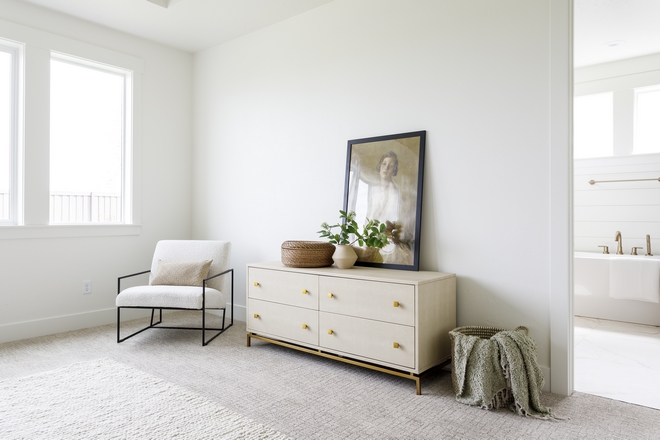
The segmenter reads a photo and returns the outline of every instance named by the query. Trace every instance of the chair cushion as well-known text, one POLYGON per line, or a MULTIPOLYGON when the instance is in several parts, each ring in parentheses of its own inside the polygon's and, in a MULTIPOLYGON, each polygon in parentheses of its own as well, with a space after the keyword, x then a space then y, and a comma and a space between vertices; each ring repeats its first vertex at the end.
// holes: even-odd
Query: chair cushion
MULTIPOLYGON (((186 286, 175 286, 154 285, 150 286, 138 286, 125 289, 116 297, 116 307, 174 308, 197 309, 202 309, 202 287, 186 286)), ((226 300, 223 294, 219 291, 215 289, 206 287, 206 309, 217 309, 224 308, 226 304, 226 300)))
MULTIPOLYGON (((152 260, 150 279, 157 270, 159 260, 167 261, 190 262, 197 262, 205 260, 213 260, 209 272, 209 276, 216 275, 230 268, 231 243, 226 241, 204 240, 162 240, 157 243, 152 260)), ((210 280, 207 285, 225 294, 231 293, 231 276, 228 274, 210 280)))
POLYGON ((153 275, 150 282, 151 285, 195 286, 202 286, 203 279, 207 277, 212 260, 208 260, 195 262, 189 262, 167 261, 159 260, 156 271, 153 275))

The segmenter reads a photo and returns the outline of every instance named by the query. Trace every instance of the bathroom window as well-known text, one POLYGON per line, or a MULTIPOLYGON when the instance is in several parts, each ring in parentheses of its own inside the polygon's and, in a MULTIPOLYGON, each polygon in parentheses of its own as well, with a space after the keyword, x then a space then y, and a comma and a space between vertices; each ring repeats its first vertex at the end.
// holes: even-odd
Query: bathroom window
POLYGON ((574 103, 574 158, 585 158, 613 156, 613 129, 614 125, 613 116, 613 93, 603 93, 576 97, 574 103))
POLYGON ((641 154, 656 153, 660 152, 660 87, 654 85, 654 87, 635 89, 635 121, 633 143, 633 154, 641 154))

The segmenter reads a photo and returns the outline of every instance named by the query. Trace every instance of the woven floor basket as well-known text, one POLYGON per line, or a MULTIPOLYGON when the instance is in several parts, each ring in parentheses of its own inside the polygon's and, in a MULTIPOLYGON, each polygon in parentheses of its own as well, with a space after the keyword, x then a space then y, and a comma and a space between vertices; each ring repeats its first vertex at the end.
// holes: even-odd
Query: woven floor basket
MULTIPOLYGON (((455 350, 454 337, 453 333, 459 333, 470 336, 476 336, 482 339, 489 339, 497 333, 507 330, 501 328, 482 326, 464 326, 453 329, 449 334, 451 342, 451 347, 452 363, 456 364, 457 360, 455 350)), ((452 368, 452 383, 455 393, 459 393, 457 379, 455 375, 455 368, 452 368)), ((529 332, 528 327, 519 326, 514 329, 517 331, 524 330, 528 336, 529 332)))
POLYGON ((281 247, 281 260, 284 265, 290 267, 308 268, 315 267, 325 267, 333 264, 332 256, 335 251, 335 246, 330 243, 325 242, 305 241, 285 241, 281 247))

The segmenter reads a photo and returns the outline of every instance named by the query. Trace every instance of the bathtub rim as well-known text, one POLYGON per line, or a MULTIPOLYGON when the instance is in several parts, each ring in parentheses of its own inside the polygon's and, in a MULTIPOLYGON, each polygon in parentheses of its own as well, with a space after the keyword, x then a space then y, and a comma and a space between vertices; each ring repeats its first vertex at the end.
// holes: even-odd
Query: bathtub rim
POLYGON ((600 252, 574 251, 574 258, 607 259, 621 258, 630 259, 647 259, 660 260, 660 254, 654 254, 651 256, 647 256, 643 254, 635 255, 626 254, 622 255, 618 255, 614 253, 604 254, 600 252))

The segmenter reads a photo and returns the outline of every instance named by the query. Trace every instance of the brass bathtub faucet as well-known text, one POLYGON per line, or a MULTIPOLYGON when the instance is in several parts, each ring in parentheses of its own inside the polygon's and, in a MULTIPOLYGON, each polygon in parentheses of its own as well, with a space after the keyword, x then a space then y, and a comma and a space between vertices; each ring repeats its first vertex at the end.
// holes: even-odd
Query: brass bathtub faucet
POLYGON ((648 233, 646 236, 646 241, 647 253, 644 255, 649 256, 653 256, 653 254, 651 252, 651 245, 650 236, 648 233))
POLYGON ((618 242, 616 255, 623 255, 622 244, 622 237, 620 231, 616 231, 615 237, 615 241, 617 241, 618 242))

